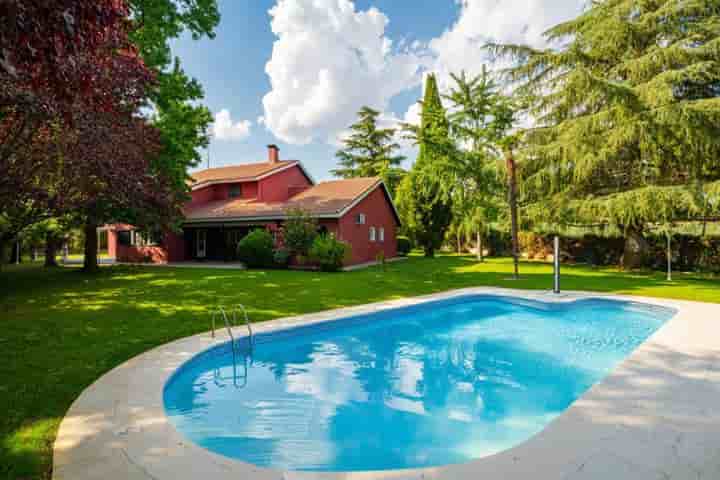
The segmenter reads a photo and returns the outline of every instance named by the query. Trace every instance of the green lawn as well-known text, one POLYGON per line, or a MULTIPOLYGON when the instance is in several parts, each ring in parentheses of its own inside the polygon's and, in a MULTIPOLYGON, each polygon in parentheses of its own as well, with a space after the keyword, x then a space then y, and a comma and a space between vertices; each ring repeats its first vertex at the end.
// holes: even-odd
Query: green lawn
MULTIPOLYGON (((135 267, 111 267, 94 276, 87 276, 72 268, 45 270, 36 266, 9 266, 0 272, 0 310, 2 319, 0 336, 0 477, 19 479, 50 477, 52 444, 60 421, 71 403, 83 389, 105 372, 126 360, 154 346, 209 329, 208 308, 216 304, 244 303, 248 308, 251 320, 257 321, 345 306, 480 285, 540 289, 551 288, 551 266, 540 263, 521 264, 522 280, 508 280, 512 264, 504 258, 479 264, 469 257, 446 256, 431 260, 418 257, 389 265, 384 273, 379 267, 354 272, 335 274, 282 271, 253 271, 135 267)), ((696 300, 720 303, 720 280, 678 274, 675 283, 665 282, 662 274, 625 274, 609 269, 593 269, 586 267, 564 267, 563 288, 696 300)))

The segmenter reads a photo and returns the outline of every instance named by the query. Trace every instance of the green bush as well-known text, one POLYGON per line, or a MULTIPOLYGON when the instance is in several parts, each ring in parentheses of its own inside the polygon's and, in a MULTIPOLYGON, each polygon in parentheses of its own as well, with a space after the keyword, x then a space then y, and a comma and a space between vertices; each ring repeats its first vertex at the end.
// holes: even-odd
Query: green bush
POLYGON ((316 237, 309 251, 310 259, 318 264, 321 271, 332 272, 340 270, 346 257, 350 255, 350 246, 346 243, 339 241, 332 236, 324 235, 316 237))
POLYGON ((273 248, 274 244, 272 236, 267 230, 261 229, 256 229, 251 232, 238 243, 237 250, 238 259, 250 268, 256 268, 269 267, 273 266, 274 260, 274 255, 273 248))
POLYGON ((318 226, 317 221, 312 216, 300 209, 294 209, 287 212, 288 217, 282 228, 283 242, 284 246, 288 249, 291 254, 300 255, 307 255, 317 235, 317 230, 318 226))
POLYGON ((397 236, 397 251, 398 255, 405 256, 409 254, 412 249, 412 244, 409 238, 404 236, 397 236))
POLYGON ((276 265, 283 268, 288 266, 290 259, 290 252, 285 248, 278 248, 274 253, 274 261, 276 265))

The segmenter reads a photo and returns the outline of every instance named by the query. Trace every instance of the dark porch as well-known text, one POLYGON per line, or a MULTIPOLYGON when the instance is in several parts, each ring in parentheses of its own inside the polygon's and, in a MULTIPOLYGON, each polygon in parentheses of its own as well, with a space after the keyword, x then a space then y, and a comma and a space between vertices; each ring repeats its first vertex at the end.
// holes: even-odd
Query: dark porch
POLYGON ((226 262, 237 261, 237 243, 253 230, 267 228, 267 224, 249 224, 242 225, 187 226, 183 227, 186 251, 186 258, 198 261, 222 261, 226 262))

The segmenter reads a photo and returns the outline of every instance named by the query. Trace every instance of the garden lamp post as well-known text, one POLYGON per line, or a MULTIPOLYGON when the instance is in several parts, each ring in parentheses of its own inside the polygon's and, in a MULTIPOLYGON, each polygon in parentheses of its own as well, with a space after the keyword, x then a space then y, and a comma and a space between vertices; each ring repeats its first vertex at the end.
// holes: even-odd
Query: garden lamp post
POLYGON ((556 295, 560 293, 560 238, 556 235, 554 238, 554 254, 553 258, 554 272, 554 278, 553 291, 556 295))

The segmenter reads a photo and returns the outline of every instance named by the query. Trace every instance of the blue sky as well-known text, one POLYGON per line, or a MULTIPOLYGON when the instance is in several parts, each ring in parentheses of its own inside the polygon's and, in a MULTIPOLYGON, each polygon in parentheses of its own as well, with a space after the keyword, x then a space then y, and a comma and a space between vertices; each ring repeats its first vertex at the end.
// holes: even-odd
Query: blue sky
MULTIPOLYGON (((510 41, 543 46, 541 32, 549 26, 572 17, 581 11, 584 0, 372 0, 218 0, 222 17, 215 39, 194 41, 186 35, 174 42, 172 51, 180 57, 187 72, 201 82, 205 90, 205 103, 216 116, 210 159, 213 167, 246 162, 263 161, 266 157, 266 144, 273 143, 280 145, 282 159, 300 159, 318 181, 331 178, 338 141, 360 107, 367 104, 383 112, 383 122, 389 125, 401 120, 413 121, 417 115, 415 103, 421 94, 422 75, 430 70, 437 73, 442 87, 448 83, 449 72, 464 69, 477 72, 486 61, 480 45, 489 40, 510 41)), ((415 149, 406 144, 402 152, 412 159, 415 149)))

